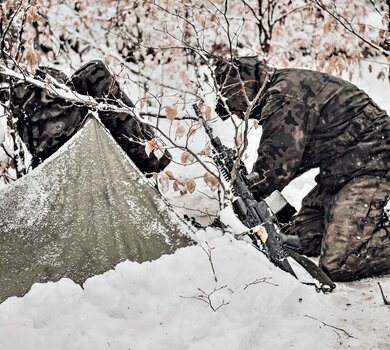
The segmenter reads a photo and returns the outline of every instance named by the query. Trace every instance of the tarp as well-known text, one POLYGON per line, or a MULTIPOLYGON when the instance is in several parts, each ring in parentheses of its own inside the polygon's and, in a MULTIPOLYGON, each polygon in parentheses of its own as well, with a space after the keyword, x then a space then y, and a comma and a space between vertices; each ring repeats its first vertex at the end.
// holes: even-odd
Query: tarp
POLYGON ((94 118, 90 118, 79 132, 49 159, 24 177, 0 192, 0 302, 11 296, 23 296, 35 282, 55 281, 63 277, 68 277, 81 285, 88 277, 108 271, 118 263, 127 259, 139 262, 154 260, 164 254, 174 252, 177 248, 191 244, 191 240, 182 234, 183 230, 179 220, 168 208, 157 192, 136 168, 100 123, 94 118))

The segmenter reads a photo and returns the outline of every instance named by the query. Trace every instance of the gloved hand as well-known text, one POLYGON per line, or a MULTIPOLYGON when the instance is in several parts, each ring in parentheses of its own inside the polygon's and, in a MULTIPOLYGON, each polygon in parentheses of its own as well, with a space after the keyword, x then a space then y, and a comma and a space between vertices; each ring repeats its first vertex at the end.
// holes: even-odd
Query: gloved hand
POLYGON ((291 249, 291 250, 298 251, 301 247, 301 245, 299 237, 295 235, 286 235, 282 233, 280 233, 280 235, 282 242, 282 246, 284 246, 291 249))

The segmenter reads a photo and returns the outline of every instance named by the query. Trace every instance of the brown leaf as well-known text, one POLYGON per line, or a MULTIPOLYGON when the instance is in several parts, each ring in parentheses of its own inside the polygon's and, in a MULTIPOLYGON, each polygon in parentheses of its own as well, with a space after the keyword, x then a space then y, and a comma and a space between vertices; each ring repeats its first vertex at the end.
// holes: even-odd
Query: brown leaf
POLYGON ((329 33, 331 31, 332 21, 329 20, 329 21, 324 24, 323 29, 324 33, 329 33))
POLYGON ((219 186, 219 182, 218 178, 217 178, 208 172, 206 172, 203 178, 205 182, 212 190, 216 190, 219 186))
POLYGON ((195 191, 196 185, 195 180, 193 179, 191 179, 187 181, 187 188, 188 192, 193 193, 195 191))
POLYGON ((207 106, 204 106, 204 112, 205 118, 206 120, 210 120, 211 118, 211 111, 212 111, 211 107, 207 106))
POLYGON ((165 174, 168 178, 170 180, 175 180, 175 176, 173 174, 170 170, 166 170, 165 173, 165 174))
POLYGON ((180 194, 183 195, 187 193, 187 191, 186 180, 181 178, 182 179, 176 179, 173 183, 173 187, 174 191, 180 191, 180 194))
POLYGON ((167 177, 163 174, 159 177, 159 179, 160 187, 162 192, 164 193, 168 192, 169 188, 169 182, 167 177))
POLYGON ((167 119, 171 121, 172 121, 176 118, 177 114, 177 110, 173 107, 167 106, 165 107, 166 115, 167 119))
POLYGON ((8 165, 10 169, 16 169, 16 164, 14 160, 12 159, 11 159, 8 165))
POLYGON ((369 64, 368 69, 369 73, 372 73, 373 69, 371 64, 369 64))
POLYGON ((257 130, 260 125, 258 120, 254 120, 254 121, 253 125, 256 130, 257 130))
POLYGON ((194 127, 190 129, 188 133, 188 137, 190 137, 194 135, 197 130, 197 128, 194 128, 194 127))
POLYGON ((27 44, 26 43, 25 48, 24 55, 28 64, 31 66, 33 66, 40 63, 41 59, 41 58, 40 54, 36 51, 34 49, 31 45, 27 44))
POLYGON ((359 34, 363 34, 364 33, 366 29, 366 25, 364 24, 359 24, 359 34))
POLYGON ((382 70, 381 70, 377 76, 377 79, 381 79, 384 80, 386 76, 385 72, 382 70))
POLYGON ((185 132, 185 128, 182 126, 178 126, 177 130, 176 128, 176 134, 175 132, 176 137, 180 138, 184 136, 186 131, 185 132))
POLYGON ((212 153, 210 146, 207 146, 207 147, 200 151, 198 154, 202 156, 210 156, 212 153))
POLYGON ((181 163, 186 164, 189 162, 192 162, 194 159, 193 155, 192 155, 188 152, 186 151, 182 153, 181 158, 181 163))
POLYGON ((145 153, 147 154, 148 158, 152 152, 157 148, 157 141, 155 139, 151 139, 153 140, 148 141, 145 146, 145 153))

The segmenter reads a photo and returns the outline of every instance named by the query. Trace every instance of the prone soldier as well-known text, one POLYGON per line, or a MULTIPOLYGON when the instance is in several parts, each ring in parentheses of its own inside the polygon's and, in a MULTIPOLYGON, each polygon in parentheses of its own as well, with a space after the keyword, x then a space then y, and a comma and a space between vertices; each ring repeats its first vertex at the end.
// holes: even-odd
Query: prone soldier
MULTIPOLYGON (((11 112, 17 119, 17 128, 20 135, 32 155, 32 167, 36 166, 55 152, 70 138, 77 132, 86 116, 89 112, 88 107, 76 104, 61 97, 52 95, 48 91, 23 81, 14 84, 11 89, 10 100, 11 112)), ((140 122, 129 114, 110 111, 99 111, 99 116, 102 122, 139 169, 147 174, 161 171, 170 163, 170 155, 167 150, 158 160, 153 154, 148 156, 142 143, 153 138, 154 134, 152 128, 148 125, 140 122)), ((79 93, 93 97, 97 102, 107 102, 115 106, 119 105, 118 100, 130 107, 134 107, 132 101, 121 89, 118 83, 102 61, 95 60, 88 63, 76 71, 70 78, 56 68, 42 67, 38 68, 36 76, 44 80, 47 74, 53 79, 79 93)))

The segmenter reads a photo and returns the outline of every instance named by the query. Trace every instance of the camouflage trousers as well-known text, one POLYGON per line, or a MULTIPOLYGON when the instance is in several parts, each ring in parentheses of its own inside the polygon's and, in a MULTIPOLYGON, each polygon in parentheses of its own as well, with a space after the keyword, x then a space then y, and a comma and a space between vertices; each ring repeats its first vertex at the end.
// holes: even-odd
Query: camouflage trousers
POLYGON ((310 256, 320 256, 319 265, 334 281, 348 281, 384 273, 390 273, 390 232, 389 219, 386 214, 385 208, 390 198, 390 172, 382 176, 362 176, 355 178, 349 182, 336 194, 328 194, 319 184, 302 200, 302 208, 293 221, 287 233, 299 236, 301 244, 300 253, 310 256))

